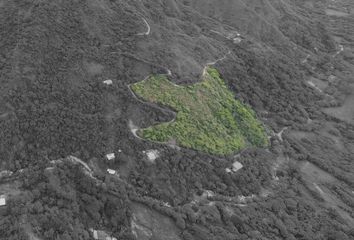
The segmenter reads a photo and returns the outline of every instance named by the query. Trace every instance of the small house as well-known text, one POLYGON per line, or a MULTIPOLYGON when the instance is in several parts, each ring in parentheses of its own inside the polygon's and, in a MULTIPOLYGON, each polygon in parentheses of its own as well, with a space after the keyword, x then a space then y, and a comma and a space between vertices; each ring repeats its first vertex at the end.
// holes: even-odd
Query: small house
POLYGON ((6 206, 6 196, 4 195, 0 195, 0 207, 5 206, 6 206))
POLYGON ((107 85, 112 85, 113 83, 113 81, 109 79, 102 82, 107 85))
POLYGON ((112 175, 115 175, 116 174, 116 170, 111 169, 107 169, 107 172, 112 175))
POLYGON ((233 41, 236 45, 237 44, 241 43, 242 39, 239 37, 237 37, 233 39, 233 41))
POLYGON ((109 160, 110 161, 115 159, 115 153, 110 153, 106 155, 107 160, 109 160))
POLYGON ((233 172, 237 172, 239 170, 243 168, 243 166, 240 162, 236 161, 235 161, 232 166, 232 170, 233 172))
POLYGON ((154 163, 156 159, 160 156, 160 154, 158 150, 153 150, 153 149, 151 150, 143 151, 144 155, 145 153, 147 157, 149 161, 149 162, 154 163))

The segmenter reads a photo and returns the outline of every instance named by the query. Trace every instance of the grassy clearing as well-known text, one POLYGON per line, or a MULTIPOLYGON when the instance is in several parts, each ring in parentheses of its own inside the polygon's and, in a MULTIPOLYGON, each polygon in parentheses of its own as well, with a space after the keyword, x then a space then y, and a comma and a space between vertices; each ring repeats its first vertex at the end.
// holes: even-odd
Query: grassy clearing
POLYGON ((254 111, 247 106, 236 100, 233 94, 228 88, 216 69, 208 68, 202 81, 193 85, 185 86, 177 86, 170 82, 166 77, 161 75, 153 76, 144 81, 132 85, 132 90, 139 96, 147 101, 164 105, 171 107, 177 112, 176 118, 174 122, 159 124, 142 130, 138 133, 143 138, 155 141, 164 142, 171 140, 176 140, 179 145, 214 154, 230 154, 250 146, 264 147, 268 145, 268 140, 263 126, 256 118, 254 111))

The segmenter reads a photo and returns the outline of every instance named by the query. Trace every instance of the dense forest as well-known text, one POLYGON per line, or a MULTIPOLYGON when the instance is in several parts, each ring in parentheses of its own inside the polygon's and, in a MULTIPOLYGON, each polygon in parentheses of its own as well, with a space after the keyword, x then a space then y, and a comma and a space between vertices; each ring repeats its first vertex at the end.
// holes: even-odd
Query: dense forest
POLYGON ((347 240, 354 239, 354 121, 353 100, 354 48, 353 4, 346 0, 331 1, 323 0, 234 0, 168 0, 164 1, 134 0, 128 2, 113 0, 67 0, 52 2, 25 0, 0 0, 0 199, 6 199, 6 204, 0 207, 0 240, 48 240, 106 239, 133 240, 223 240, 227 239, 278 240, 347 240), (244 144, 233 144, 227 135, 234 135, 244 137, 244 144), (177 129, 167 127, 179 113, 183 113, 177 129), (145 132, 161 125, 165 127, 162 138, 157 131, 145 132), (208 82, 203 78, 208 68, 210 77, 208 82), (190 138, 192 133, 203 140, 190 138), (189 108, 193 108, 197 114, 192 115, 189 108))

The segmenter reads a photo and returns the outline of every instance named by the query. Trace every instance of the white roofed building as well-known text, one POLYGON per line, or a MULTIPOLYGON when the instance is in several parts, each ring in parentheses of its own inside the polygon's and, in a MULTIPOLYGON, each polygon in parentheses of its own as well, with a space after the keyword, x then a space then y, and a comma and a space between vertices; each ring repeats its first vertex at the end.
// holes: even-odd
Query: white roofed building
POLYGON ((107 172, 112 175, 114 175, 118 172, 115 170, 111 169, 107 169, 107 172))
POLYGON ((240 162, 236 161, 232 164, 232 167, 231 168, 227 168, 224 170, 228 173, 234 173, 238 171, 243 168, 243 166, 240 162))
POLYGON ((110 153, 106 155, 107 160, 109 160, 110 161, 115 159, 115 153, 110 153))
POLYGON ((102 82, 107 85, 112 85, 113 83, 113 81, 109 79, 102 82))
POLYGON ((160 154, 158 150, 156 150, 150 149, 152 150, 143 151, 144 155, 145 153, 147 157, 149 161, 149 162, 154 163, 156 159, 160 156, 160 154))
POLYGON ((243 166, 240 162, 236 161, 235 161, 232 166, 232 170, 233 172, 237 172, 239 170, 243 168, 243 166))
POLYGON ((233 42, 236 44, 240 43, 242 40, 240 37, 237 37, 233 39, 233 42))
POLYGON ((0 195, 0 207, 7 205, 6 204, 6 196, 4 195, 0 195))

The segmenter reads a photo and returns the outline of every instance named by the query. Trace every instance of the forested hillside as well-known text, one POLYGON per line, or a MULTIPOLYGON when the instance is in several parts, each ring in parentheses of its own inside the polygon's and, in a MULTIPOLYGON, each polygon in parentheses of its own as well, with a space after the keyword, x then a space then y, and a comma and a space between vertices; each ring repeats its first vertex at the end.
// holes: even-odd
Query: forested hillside
POLYGON ((31 0, 0 0, 0 204, 4 198, 7 202, 0 207, 0 239, 69 240, 85 239, 194 240, 240 239, 265 240, 281 239, 294 240, 354 240, 354 64, 354 3, 348 0, 163 0, 67 0, 53 1, 31 0))

